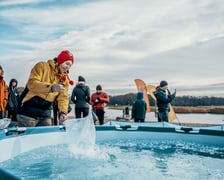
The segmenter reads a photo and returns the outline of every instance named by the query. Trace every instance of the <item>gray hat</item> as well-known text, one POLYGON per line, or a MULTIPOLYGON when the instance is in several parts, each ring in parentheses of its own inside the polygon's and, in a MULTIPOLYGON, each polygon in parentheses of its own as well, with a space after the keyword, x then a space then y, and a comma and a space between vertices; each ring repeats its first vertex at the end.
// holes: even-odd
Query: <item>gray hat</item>
POLYGON ((160 87, 163 87, 168 85, 167 81, 163 80, 160 82, 160 87))

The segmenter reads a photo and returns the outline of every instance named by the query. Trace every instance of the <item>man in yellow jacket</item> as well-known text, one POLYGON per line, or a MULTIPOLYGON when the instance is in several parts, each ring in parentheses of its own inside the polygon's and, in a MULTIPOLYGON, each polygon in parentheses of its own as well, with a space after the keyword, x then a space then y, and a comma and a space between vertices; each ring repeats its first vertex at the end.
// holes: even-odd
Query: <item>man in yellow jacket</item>
POLYGON ((1 65, 0 66, 0 119, 4 118, 4 116, 6 108, 7 103, 8 95, 7 87, 4 79, 4 71, 1 65))
POLYGON ((46 62, 40 62, 35 65, 31 71, 26 87, 23 93, 22 93, 17 116, 18 122, 18 126, 22 127, 31 126, 47 126, 52 125, 51 114, 52 104, 56 99, 58 103, 59 114, 59 118, 60 122, 67 120, 68 105, 69 103, 68 90, 69 84, 73 86, 73 82, 69 78, 68 73, 74 61, 73 54, 67 50, 63 50, 54 60, 49 60, 46 62))

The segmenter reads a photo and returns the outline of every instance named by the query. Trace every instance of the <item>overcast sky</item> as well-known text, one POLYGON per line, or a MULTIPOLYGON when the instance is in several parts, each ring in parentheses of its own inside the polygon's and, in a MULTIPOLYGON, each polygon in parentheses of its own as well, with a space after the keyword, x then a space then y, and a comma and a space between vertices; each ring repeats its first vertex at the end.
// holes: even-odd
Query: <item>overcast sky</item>
POLYGON ((46 61, 55 57, 64 49, 70 50, 75 55, 75 62, 70 71, 70 76, 76 83, 78 75, 84 76, 92 91, 95 91, 95 86, 99 84, 103 85, 103 90, 112 95, 138 91, 133 80, 137 78, 144 80, 146 84, 158 85, 161 80, 167 80, 171 90, 177 89, 177 95, 208 96, 224 96, 224 0, 218 0, 137 0, 67 0, 63 1, 53 0, 0 0, 0 63, 5 71, 5 79, 8 85, 11 78, 16 78, 19 82, 19 86, 25 86, 32 68, 38 61, 46 61))

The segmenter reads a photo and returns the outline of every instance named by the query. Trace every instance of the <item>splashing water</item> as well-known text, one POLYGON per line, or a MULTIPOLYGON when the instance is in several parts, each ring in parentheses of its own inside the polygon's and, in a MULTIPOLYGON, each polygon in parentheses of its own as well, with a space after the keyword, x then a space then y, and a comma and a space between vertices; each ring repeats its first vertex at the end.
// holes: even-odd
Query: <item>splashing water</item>
POLYGON ((69 148, 71 152, 72 152, 76 155, 85 155, 90 156, 94 153, 95 139, 96 135, 95 134, 95 127, 91 115, 84 118, 76 119, 72 120, 68 120, 64 122, 66 129, 67 136, 65 137, 69 139, 66 140, 66 142, 70 142, 69 144, 69 148))

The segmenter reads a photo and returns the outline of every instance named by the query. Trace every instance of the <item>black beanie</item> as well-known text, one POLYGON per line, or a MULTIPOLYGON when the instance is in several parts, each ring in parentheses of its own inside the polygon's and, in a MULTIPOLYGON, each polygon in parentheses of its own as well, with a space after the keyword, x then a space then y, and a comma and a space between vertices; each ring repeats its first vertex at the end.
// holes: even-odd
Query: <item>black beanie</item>
POLYGON ((85 82, 85 78, 81 76, 78 76, 78 81, 81 82, 79 81, 85 82))
POLYGON ((160 87, 163 87, 168 85, 167 81, 163 80, 160 82, 160 87))
POLYGON ((102 86, 101 85, 97 85, 96 88, 96 90, 102 90, 102 86))

